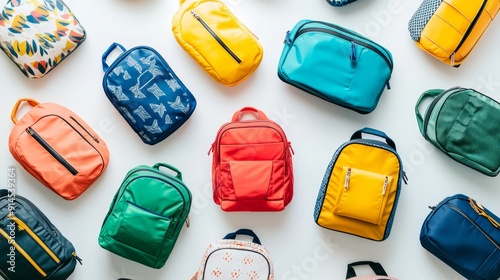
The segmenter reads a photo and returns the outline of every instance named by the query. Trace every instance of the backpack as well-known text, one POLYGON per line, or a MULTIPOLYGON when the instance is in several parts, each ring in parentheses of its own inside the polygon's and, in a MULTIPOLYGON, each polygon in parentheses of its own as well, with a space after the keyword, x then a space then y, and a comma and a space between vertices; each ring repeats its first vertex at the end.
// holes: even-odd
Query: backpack
POLYGON ((104 91, 109 100, 143 142, 150 145, 158 143, 172 134, 188 120, 194 111, 197 103, 195 98, 170 67, 160 54, 153 48, 146 46, 138 46, 126 51, 124 47, 114 42, 102 56, 102 63, 104 72, 103 83, 104 91), (123 52, 109 67, 106 62, 107 58, 116 48, 123 52))
POLYGON ((0 253, 0 275, 7 280, 66 280, 74 271, 77 261, 81 264, 81 259, 76 255, 74 245, 67 239, 62 234, 51 222, 40 209, 27 199, 15 193, 15 189, 0 189, 0 253))
POLYGON ((87 123, 75 113, 67 108, 55 103, 41 103, 29 98, 20 98, 14 106, 11 117, 14 124, 9 137, 9 150, 16 161, 20 163, 23 168, 45 186, 63 198, 69 200, 75 199, 91 186, 103 173, 107 167, 109 160, 109 151, 107 145, 87 123), (32 108, 19 120, 15 117, 20 105, 25 102, 32 108))
POLYGON ((380 263, 371 261, 358 261, 360 262, 355 262, 348 264, 346 279, 347 280, 397 280, 397 278, 391 277, 388 276, 388 275, 380 263), (359 266, 364 266, 362 265, 367 265, 373 270, 376 275, 368 276, 357 276, 354 267, 359 266))
POLYGON ((409 21, 408 24, 408 30, 412 39, 418 47, 435 58, 445 63, 454 67, 459 67, 468 56, 476 45, 481 37, 495 17, 500 7, 498 0, 489 1, 485 0, 472 1, 468 0, 451 0, 447 1, 439 0, 424 0, 409 21))
POLYGON ((320 226, 328 229, 346 233, 372 240, 379 241, 385 240, 389 236, 394 219, 397 205, 401 190, 401 181, 406 182, 406 176, 404 172, 401 160, 397 152, 395 142, 383 132, 372 128, 364 128, 355 132, 350 140, 341 145, 334 154, 326 170, 318 195, 314 212, 314 220, 320 226), (382 138, 386 141, 374 139, 362 139, 363 133, 382 138))
POLYGON ((165 163, 157 163, 151 167, 144 165, 137 166, 128 172, 113 199, 100 231, 98 242, 101 247, 117 255, 153 268, 159 268, 163 267, 172 251, 177 240, 184 223, 189 227, 188 215, 190 210, 192 198, 191 192, 183 182, 181 172, 174 167, 165 163), (161 166, 175 173, 175 176, 159 170, 161 166))
POLYGON ((429 208, 433 210, 427 215, 422 225, 419 238, 421 246, 431 254, 468 280, 487 280, 500 279, 500 218, 474 199, 463 194, 456 194, 445 198, 435 206, 429 208))
POLYGON ((226 235, 223 239, 209 245, 204 254, 198 271, 192 279, 195 280, 239 279, 240 278, 247 279, 274 280, 274 267, 268 250, 262 245, 260 240, 256 234, 250 229, 240 229, 226 235), (235 240, 238 235, 245 235, 251 237, 252 241, 235 240))
POLYGON ((219 130, 209 152, 213 151, 212 170, 212 185, 214 202, 219 205, 223 211, 281 211, 288 205, 293 196, 293 177, 292 150, 291 145, 281 127, 275 122, 271 120, 261 111, 251 107, 245 107, 233 114, 231 122, 222 125, 219 130), (257 119, 245 120, 241 119, 243 113, 252 113, 257 119))
POLYGON ((225 86, 234 86, 244 81, 258 68, 262 60, 264 51, 257 37, 235 16, 222 0, 180 0, 180 7, 173 16, 172 27, 173 34, 177 42, 206 73, 214 80, 225 86))
POLYGON ((437 89, 432 89, 422 93, 415 106, 416 117, 420 132, 425 139, 451 158, 462 164, 491 177, 497 176, 500 171, 500 151, 499 147, 500 139, 500 103, 489 97, 473 89, 467 88, 454 87, 447 90, 437 89), (425 99, 432 99, 424 114, 420 113, 419 108, 425 99))

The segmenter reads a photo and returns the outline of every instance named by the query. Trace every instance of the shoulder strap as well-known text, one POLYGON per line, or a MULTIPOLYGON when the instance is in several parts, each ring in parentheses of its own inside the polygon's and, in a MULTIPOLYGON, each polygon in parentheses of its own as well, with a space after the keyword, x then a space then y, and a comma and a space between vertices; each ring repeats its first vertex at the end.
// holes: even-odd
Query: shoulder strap
POLYGON ((374 272, 379 276, 388 276, 387 274, 380 263, 371 261, 358 261, 360 262, 356 262, 348 264, 346 279, 352 278, 357 276, 353 267, 355 266, 364 265, 369 265, 374 272))

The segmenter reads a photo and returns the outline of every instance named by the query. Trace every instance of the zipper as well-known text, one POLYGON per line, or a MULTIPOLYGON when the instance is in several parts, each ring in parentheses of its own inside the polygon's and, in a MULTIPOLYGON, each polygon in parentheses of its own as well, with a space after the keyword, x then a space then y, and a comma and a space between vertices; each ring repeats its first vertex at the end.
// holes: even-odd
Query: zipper
POLYGON ((129 200, 126 201, 126 202, 140 209, 149 213, 151 213, 155 215, 163 218, 170 221, 173 221, 176 220, 171 218, 160 214, 152 211, 131 201, 129 200))
POLYGON ((350 175, 351 173, 351 169, 350 167, 347 171, 347 173, 345 177, 345 181, 344 184, 345 190, 347 190, 349 186, 350 175))
POLYGON ((455 49, 452 53, 449 58, 451 59, 451 66, 456 66, 454 65, 455 63, 454 58, 455 54, 461 47, 464 43, 474 28, 484 9, 488 0, 484 0, 477 14, 473 20, 459 43, 455 49))
POLYGON ((83 129, 81 130, 84 130, 96 143, 100 143, 98 139, 93 135, 81 124, 77 121, 74 117, 70 116, 70 120, 71 119, 83 129))
POLYGON ((28 225, 18 218, 14 216, 9 216, 8 218, 12 220, 18 225, 18 229, 21 231, 25 230, 24 231, 43 249, 56 263, 60 263, 60 259, 56 256, 54 252, 48 248, 48 247, 33 231, 28 225))
POLYGON ((382 195, 385 195, 386 193, 387 188, 388 184, 388 178, 386 175, 385 177, 383 186, 382 195))
POLYGON ((456 206, 452 204, 445 204, 449 207, 454 210, 465 218, 476 228, 498 249, 500 250, 500 244, 496 242, 495 241, 492 237, 488 234, 475 222, 460 209, 456 206))
POLYGON ((19 253, 32 265, 32 267, 36 269, 43 277, 47 277, 47 273, 43 271, 43 270, 28 254, 17 242, 13 239, 2 229, 0 229, 0 235, 1 235, 6 239, 7 239, 9 244, 14 246, 19 253))
POLYGON ((67 161, 56 151, 31 127, 27 127, 29 128, 26 128, 26 132, 30 135, 48 152, 62 165, 73 175, 77 175, 78 171, 67 161))
POLYGON ((242 60, 226 45, 223 41, 210 27, 194 10, 189 11, 192 15, 210 34, 226 51, 238 64, 242 64, 242 60))
MULTIPOLYGON (((356 44, 367 48, 373 51, 383 58, 391 70, 393 69, 393 66, 389 58, 381 51, 377 48, 367 43, 348 36, 346 35, 330 29, 318 27, 313 27, 309 28, 305 28, 298 31, 295 37, 296 38, 305 33, 310 32, 321 32, 329 34, 334 35, 350 42, 351 42, 351 47, 354 48, 354 44, 356 44)), ((345 32, 347 32, 347 30, 343 30, 339 28, 341 30, 345 32)), ((352 54, 351 56, 351 60, 353 60, 352 54)), ((354 58, 355 60, 355 55, 354 58)))
POLYGON ((437 96, 434 99, 431 103, 426 111, 426 114, 424 120, 424 137, 426 140, 430 140, 429 139, 427 136, 427 125, 430 119, 430 116, 432 111, 441 97, 445 94, 453 90, 460 89, 460 87, 454 87, 452 88, 451 88, 442 92, 437 96))

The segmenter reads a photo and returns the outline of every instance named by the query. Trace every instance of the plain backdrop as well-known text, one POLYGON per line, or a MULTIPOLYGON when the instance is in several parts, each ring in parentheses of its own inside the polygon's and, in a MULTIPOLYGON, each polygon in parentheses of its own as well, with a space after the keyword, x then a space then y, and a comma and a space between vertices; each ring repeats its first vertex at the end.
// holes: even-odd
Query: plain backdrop
MULTIPOLYGON (((458 280, 462 277, 422 248, 419 242, 420 228, 431 207, 449 195, 462 193, 472 197, 494 212, 500 213, 500 178, 487 177, 450 159, 424 140, 418 129, 414 112, 415 102, 423 91, 434 88, 447 88, 455 86, 472 87, 500 101, 499 42, 500 22, 493 22, 467 60, 458 68, 453 68, 438 61, 417 48, 409 36, 407 23, 421 2, 416 0, 361 0, 344 7, 332 7, 324 0, 224 0, 228 6, 259 38, 264 50, 262 63, 253 75, 241 84, 234 87, 225 87, 212 80, 177 44, 171 30, 171 20, 180 3, 173 0, 65 0, 87 31, 87 39, 77 50, 44 78, 37 80, 28 80, 4 54, 0 54, 0 80, 2 100, 0 104, 0 139, 2 143, 0 173, 1 185, 6 186, 9 166, 16 168, 17 193, 33 201, 75 246, 78 254, 83 260, 69 279, 76 280, 130 278, 136 280, 188 280, 198 268, 204 251, 210 243, 239 228, 252 228, 270 252, 273 259, 277 280, 322 280, 345 279, 347 264, 354 261, 371 260, 380 262, 391 276, 406 280, 421 279, 458 280), (389 49, 393 54, 395 66, 391 80, 392 89, 384 92, 375 111, 367 115, 362 115, 327 102, 281 82, 276 73, 285 35, 301 18, 328 21, 361 33, 389 49), (403 186, 391 234, 386 241, 377 242, 321 228, 313 221, 313 211, 320 184, 327 166, 336 148, 349 139, 353 132, 364 127, 372 127, 384 131, 395 141, 410 183, 403 186), (253 106, 263 111, 283 127, 294 149, 295 196, 284 211, 276 213, 225 213, 213 202, 211 191, 211 157, 207 153, 220 126, 231 119, 232 113, 246 106, 253 106), (56 102, 71 109, 89 123, 107 143, 110 151, 110 164, 101 178, 76 200, 66 201, 46 188, 27 173, 13 158, 8 150, 8 137, 11 129, 10 112, 15 102, 22 97, 30 97, 42 102, 56 102), (97 240, 101 225, 110 203, 126 172, 139 164, 153 165, 158 162, 167 162, 181 170, 185 182, 194 195, 190 214, 191 226, 183 229, 171 255, 163 269, 153 269, 115 255, 99 247, 97 240), (102 88, 101 54, 114 42, 118 42, 128 49, 140 45, 147 45, 156 49, 195 96, 198 104, 194 114, 179 130, 162 142, 153 146, 145 145, 106 98, 102 88)), ((369 273, 365 268, 357 274, 369 273)))

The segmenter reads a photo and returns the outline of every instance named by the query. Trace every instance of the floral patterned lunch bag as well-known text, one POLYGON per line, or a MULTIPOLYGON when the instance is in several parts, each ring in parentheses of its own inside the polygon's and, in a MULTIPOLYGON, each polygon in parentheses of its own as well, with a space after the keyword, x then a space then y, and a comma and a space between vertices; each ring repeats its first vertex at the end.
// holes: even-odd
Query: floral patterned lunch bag
POLYGON ((0 47, 10 59, 14 62, 24 75, 31 79, 35 79, 42 78, 53 69, 76 49, 81 43, 85 41, 86 35, 85 30, 64 2, 60 0, 9 0, 0 12, 0 47))
POLYGON ((260 241, 256 234, 251 229, 240 229, 235 232, 227 234, 223 239, 209 245, 204 254, 203 260, 197 273, 192 280, 249 279, 270 280, 274 280, 274 268, 268 251, 265 247, 261 245, 260 241), (252 237, 252 241, 236 240, 236 235, 244 235, 252 237))

